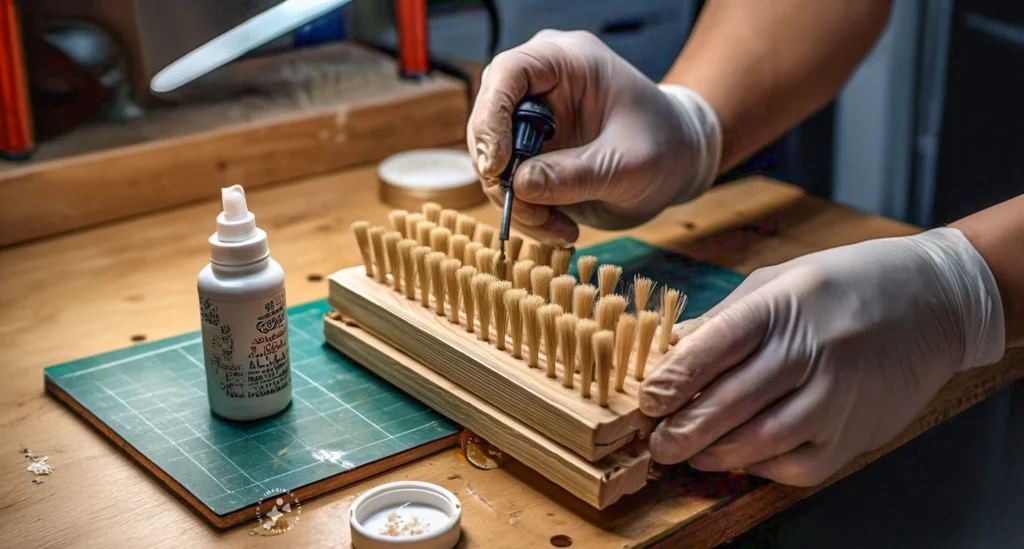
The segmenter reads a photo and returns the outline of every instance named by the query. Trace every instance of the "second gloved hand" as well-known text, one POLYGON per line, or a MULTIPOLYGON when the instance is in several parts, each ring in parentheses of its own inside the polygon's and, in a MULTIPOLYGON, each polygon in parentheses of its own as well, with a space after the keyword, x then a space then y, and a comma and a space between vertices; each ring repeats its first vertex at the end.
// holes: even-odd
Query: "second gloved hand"
POLYGON ((755 271, 692 332, 683 336, 663 363, 641 386, 640 407, 646 415, 665 418, 649 437, 652 457, 663 464, 688 460, 694 468, 711 471, 742 470, 786 484, 813 485, 822 482, 861 453, 880 447, 897 436, 956 372, 997 361, 1005 351, 1004 318, 998 287, 985 261, 958 229, 942 228, 911 237, 882 239, 835 248, 755 271))
POLYGON ((539 96, 554 110, 557 130, 540 155, 527 161, 517 170, 513 184, 516 200, 512 217, 517 229, 546 242, 567 244, 576 240, 579 223, 603 229, 623 229, 650 220, 666 207, 692 199, 708 189, 717 173, 721 151, 721 133, 717 118, 710 105, 695 93, 680 86, 658 86, 591 34, 583 32, 542 31, 527 43, 499 55, 485 70, 466 136, 489 199, 500 206, 505 198, 496 181, 511 155, 511 112, 525 96, 539 96))

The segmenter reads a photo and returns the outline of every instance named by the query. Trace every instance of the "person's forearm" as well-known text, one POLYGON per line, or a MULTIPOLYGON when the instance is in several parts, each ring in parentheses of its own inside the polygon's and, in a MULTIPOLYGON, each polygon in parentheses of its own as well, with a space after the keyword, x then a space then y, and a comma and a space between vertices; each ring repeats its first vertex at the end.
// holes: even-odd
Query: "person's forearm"
POLYGON ((839 91, 857 64, 869 50, 885 27, 892 0, 710 0, 705 6, 683 51, 662 82, 683 85, 697 92, 715 109, 722 127, 723 146, 719 172, 727 171, 823 106, 839 91))
POLYGON ((1024 256, 1021 252, 1021 244, 1024 240, 1024 195, 1022 195, 962 219, 950 225, 963 233, 985 260, 997 283, 1003 306, 1007 345, 1011 347, 1024 346, 1024 256))

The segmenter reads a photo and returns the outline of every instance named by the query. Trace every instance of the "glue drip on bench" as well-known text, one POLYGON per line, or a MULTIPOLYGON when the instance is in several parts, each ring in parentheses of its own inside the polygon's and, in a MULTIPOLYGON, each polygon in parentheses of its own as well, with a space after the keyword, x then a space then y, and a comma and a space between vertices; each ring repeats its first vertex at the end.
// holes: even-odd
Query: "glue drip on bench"
POLYGON ((479 469, 488 470, 495 469, 501 466, 508 461, 509 457, 506 453, 497 448, 481 437, 466 430, 460 436, 460 447, 462 455, 473 465, 479 469))

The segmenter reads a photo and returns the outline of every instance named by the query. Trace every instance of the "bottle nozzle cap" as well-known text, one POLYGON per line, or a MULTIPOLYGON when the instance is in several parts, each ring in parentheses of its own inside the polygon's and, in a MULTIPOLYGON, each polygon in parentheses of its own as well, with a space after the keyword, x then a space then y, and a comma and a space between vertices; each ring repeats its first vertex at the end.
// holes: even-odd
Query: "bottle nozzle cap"
POLYGON ((217 237, 223 242, 238 242, 247 240, 257 235, 254 215, 248 211, 244 190, 239 184, 222 189, 222 204, 223 212, 217 217, 217 237))

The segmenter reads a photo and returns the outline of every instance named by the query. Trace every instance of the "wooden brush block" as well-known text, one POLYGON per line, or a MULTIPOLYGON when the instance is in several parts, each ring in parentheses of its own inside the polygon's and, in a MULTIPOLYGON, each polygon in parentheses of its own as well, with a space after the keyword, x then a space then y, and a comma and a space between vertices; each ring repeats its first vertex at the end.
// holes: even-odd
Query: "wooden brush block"
POLYGON ((588 504, 599 509, 609 506, 624 496, 640 490, 646 483, 651 462, 647 448, 638 448, 633 452, 617 451, 595 463, 583 459, 575 453, 557 444, 523 423, 394 348, 365 330, 325 317, 324 334, 329 344, 432 408, 464 426, 588 504))
MULTIPOLYGON (((530 369, 525 361, 513 358, 509 353, 479 340, 461 325, 457 325, 416 301, 410 301, 387 286, 367 277, 362 267, 354 267, 334 273, 329 280, 329 302, 337 310, 356 321, 361 327, 488 402, 590 461, 597 461, 639 437, 646 437, 654 421, 641 413, 637 403, 638 382, 628 375, 623 393, 611 392, 608 408, 601 407, 595 398, 583 399, 577 390, 561 386, 562 364, 558 362, 556 379, 547 378, 544 369, 530 369)), ((664 355, 653 348, 646 365, 646 372, 653 371, 664 355)))

